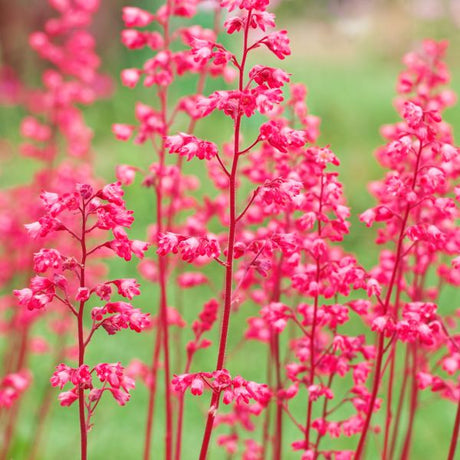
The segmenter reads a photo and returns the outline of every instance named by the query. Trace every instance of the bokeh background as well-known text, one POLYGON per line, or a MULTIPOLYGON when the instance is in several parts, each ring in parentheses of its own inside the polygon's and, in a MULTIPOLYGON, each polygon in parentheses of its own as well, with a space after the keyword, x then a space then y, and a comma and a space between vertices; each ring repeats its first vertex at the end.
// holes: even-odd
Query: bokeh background
MULTIPOLYGON (((345 242, 347 250, 354 252, 365 267, 372 267, 378 254, 372 242, 374 234, 358 222, 357 216, 373 202, 366 185, 383 174, 372 153, 382 142, 378 132, 381 125, 398 120, 392 104, 396 79, 404 53, 420 45, 422 38, 446 39, 451 42, 446 59, 452 74, 452 89, 460 93, 460 0, 280 0, 276 9, 278 27, 288 29, 292 47, 292 56, 280 65, 292 74, 292 81, 307 84, 309 112, 322 118, 320 144, 329 145, 342 161, 339 170, 352 211, 352 232, 345 242)), ((115 122, 129 123, 134 121, 134 103, 140 101, 154 105, 156 101, 153 91, 141 87, 131 90, 120 86, 119 75, 122 68, 140 66, 148 56, 148 51, 127 52, 120 43, 121 7, 129 4, 153 10, 162 2, 149 0, 131 1, 103 0, 93 28, 104 72, 113 77, 113 96, 83 110, 87 123, 94 131, 94 149, 97 173, 109 181, 113 180, 115 165, 122 162, 144 167, 154 160, 150 147, 115 141, 110 127, 115 122)), ((28 47, 27 40, 29 32, 39 30, 52 12, 44 0, 0 0, 0 47, 2 68, 8 67, 27 86, 39 85, 44 64, 28 47)), ((95 418, 95 429, 90 435, 90 459, 122 459, 141 458, 147 393, 140 383, 126 408, 120 408, 112 401, 103 401, 95 418)), ((26 111, 14 102, 14 86, 0 86, 0 187, 6 187, 27 182, 36 168, 35 161, 18 156, 19 124, 26 111)), ((429 394, 423 396, 420 416, 416 423, 412 458, 417 459, 444 458, 454 416, 454 406, 445 402, 433 402, 429 394)), ((79 433, 75 422, 76 408, 59 408, 57 402, 47 423, 47 432, 41 459, 77 458, 79 433)), ((97 336, 89 354, 89 359, 128 362, 134 355, 148 362, 153 339, 150 335, 120 334, 115 337, 97 336)), ((38 402, 47 384, 53 363, 44 356, 33 360, 34 384, 22 403, 19 432, 14 446, 14 459, 23 459, 38 402)), ((257 381, 264 380, 265 370, 260 364, 264 351, 256 344, 242 354, 237 347, 245 325, 244 314, 238 314, 234 321, 230 346, 236 348, 229 366, 231 371, 257 381)), ((201 441, 207 397, 197 400, 187 396, 184 459, 196 459, 196 450, 201 441)), ((153 195, 136 185, 127 192, 128 207, 134 209, 137 219, 132 235, 144 239, 146 226, 152 222, 154 211, 153 195)), ((231 127, 225 119, 214 118, 211 124, 199 125, 198 134, 216 141, 229 139, 231 127)), ((156 310, 156 287, 143 282, 144 291, 137 304, 150 311, 156 310)), ((211 295, 204 289, 195 289, 191 295, 197 308, 183 315, 191 321, 197 310, 211 295)), ((136 264, 112 263, 111 276, 135 276, 136 264)), ((458 105, 446 111, 446 120, 460 133, 460 109, 458 105)), ((161 458, 161 440, 162 422, 160 418, 155 423, 154 458, 161 458)), ((441 299, 449 310, 459 306, 459 292, 449 291, 441 299)), ((208 369, 216 359, 203 351, 197 358, 196 368, 208 369)), ((177 96, 193 92, 194 82, 191 78, 173 90, 177 96)), ((276 63, 265 51, 255 53, 254 63, 276 63)), ((187 164, 187 172, 204 177, 201 165, 187 164)), ((211 25, 210 13, 203 9, 198 18, 204 25, 211 25)), ((220 87, 219 81, 208 84, 207 93, 220 87)), ((295 433, 287 430, 286 442, 295 440, 295 433)), ((223 452, 215 449, 213 458, 225 458, 223 452)), ((200 193, 209 193, 205 180, 200 193)), ((172 291, 173 302, 179 301, 178 294, 172 291)))

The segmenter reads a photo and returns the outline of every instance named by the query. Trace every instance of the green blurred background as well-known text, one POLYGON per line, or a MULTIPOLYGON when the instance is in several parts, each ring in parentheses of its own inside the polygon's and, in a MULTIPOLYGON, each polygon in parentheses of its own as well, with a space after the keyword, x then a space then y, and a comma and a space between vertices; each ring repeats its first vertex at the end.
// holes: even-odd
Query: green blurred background
MULTIPOLYGON (((284 0, 277 7, 278 27, 288 29, 292 47, 292 56, 279 65, 292 74, 292 81, 305 83, 309 88, 308 103, 310 112, 322 118, 320 144, 329 144, 342 162, 339 170, 352 211, 352 231, 345 243, 347 250, 356 253, 360 262, 369 269, 376 261, 377 252, 372 243, 374 234, 358 222, 357 216, 373 202, 367 191, 368 182, 383 175, 372 153, 382 143, 379 133, 380 125, 398 120, 392 105, 396 80, 403 54, 419 45, 423 38, 448 39, 451 44, 446 58, 452 73, 452 89, 460 91, 460 1, 434 0, 362 0, 284 0)), ((120 44, 119 35, 121 30, 120 9, 125 4, 154 9, 158 1, 125 2, 113 0, 103 0, 94 28, 103 62, 103 70, 114 77, 115 89, 113 97, 84 109, 87 124, 94 129, 94 148, 97 173, 107 180, 113 180, 115 164, 122 162, 144 167, 154 160, 150 147, 115 141, 111 133, 111 125, 116 122, 133 123, 135 101, 154 105, 156 101, 153 91, 140 87, 133 91, 120 86, 118 75, 123 68, 140 66, 149 55, 148 51, 127 52, 120 44)), ((94 430, 90 434, 90 459, 122 459, 141 458, 147 391, 140 383, 127 406, 121 409, 107 397, 96 413, 94 430)), ((27 33, 40 29, 49 12, 45 0, 23 0, 12 3, 0 0, 0 38, 3 62, 15 68, 21 79, 31 85, 37 85, 43 65, 27 48, 27 33)), ((444 402, 434 402, 429 394, 423 394, 411 458, 418 459, 444 458, 454 417, 454 405, 444 402)), ((33 161, 18 157, 19 123, 25 113, 23 109, 13 106, 0 109, 0 175, 3 187, 27 182, 36 167, 33 161)), ((77 407, 61 408, 56 403, 46 427, 42 459, 78 458, 77 407)), ((139 335, 124 331, 112 338, 99 333, 90 347, 89 362, 120 360, 125 366, 134 356, 149 363, 153 338, 150 333, 139 335)), ((39 400, 48 382, 53 363, 46 357, 33 357, 34 385, 22 403, 19 428, 12 459, 24 459, 39 400)), ((186 417, 184 431, 184 460, 197 458, 208 400, 207 395, 200 398, 186 397, 186 417)), ((228 365, 230 371, 257 381, 265 380, 265 351, 262 345, 254 343, 240 351, 235 351, 228 365)), ((154 210, 153 194, 136 184, 127 191, 128 207, 135 210, 136 221, 131 235, 144 239, 146 226, 153 221, 154 210)), ((197 128, 200 135, 215 141, 226 141, 232 132, 229 120, 217 117, 197 128)), ((191 322, 201 307, 213 294, 204 289, 195 289, 185 294, 192 304, 183 314, 191 322)), ((249 306, 240 310, 233 319, 229 349, 239 343, 245 327, 245 317, 257 310, 249 306)), ((149 311, 156 311, 156 288, 143 280, 143 294, 135 304, 149 311)), ((153 459, 162 458, 162 412, 160 391, 155 429, 153 459)), ((112 261, 111 277, 135 276, 136 264, 112 261)), ((214 367, 214 350, 199 352, 194 369, 205 370, 214 367)), ((193 93, 195 78, 187 78, 172 90, 174 96, 193 93)), ((441 305, 450 311, 459 305, 458 292, 449 291, 443 295, 441 305)), ((445 119, 460 130, 460 110, 457 106, 447 111, 445 119)), ((256 51, 252 63, 275 64, 275 60, 264 51, 256 51)), ((186 164, 186 172, 204 176, 201 162, 186 164)), ((298 434, 286 424, 286 444, 298 438, 298 434)), ((210 26, 213 20, 204 10, 197 18, 203 25, 210 26)), ((179 304, 181 294, 170 287, 171 305, 179 304)), ((216 269, 207 268, 218 286, 221 278, 216 269)), ((371 450, 380 444, 377 436, 375 445, 370 446, 368 459, 379 458, 371 450)), ((226 458, 222 450, 214 449, 212 459, 226 458)), ((219 88, 220 82, 214 81, 205 88, 207 92, 219 88)), ((352 440, 330 445, 355 446, 357 439, 352 440)), ((204 181, 204 187, 199 193, 212 193, 204 181)), ((301 415, 305 408, 297 407, 292 411, 301 415)), ((299 458, 299 454, 286 454, 285 458, 299 458)), ((258 126, 249 124, 247 133, 258 126)), ((36 332, 44 334, 43 325, 36 332)), ((253 438, 260 440, 258 431, 253 438)))

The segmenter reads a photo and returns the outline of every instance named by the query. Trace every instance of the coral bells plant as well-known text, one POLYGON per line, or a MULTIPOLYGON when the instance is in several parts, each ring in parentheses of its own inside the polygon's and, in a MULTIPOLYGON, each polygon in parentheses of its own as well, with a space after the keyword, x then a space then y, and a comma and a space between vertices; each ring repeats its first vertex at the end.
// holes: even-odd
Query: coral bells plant
MULTIPOLYGON (((379 265, 373 269, 373 275, 384 289, 378 293, 378 302, 374 307, 372 329, 379 334, 376 361, 372 376, 373 384, 369 408, 355 457, 362 457, 373 413, 376 408, 382 377, 386 369, 389 375, 386 391, 386 418, 382 458, 394 458, 398 438, 402 439, 402 458, 409 458, 416 413, 418 408, 421 390, 429 388, 443 397, 459 402, 458 380, 451 380, 459 368, 454 364, 458 351, 457 339, 449 332, 455 324, 452 317, 453 311, 444 311, 437 305, 441 288, 446 284, 458 285, 457 266, 458 246, 458 183, 460 159, 459 150, 453 143, 452 129, 442 118, 442 111, 455 102, 455 95, 443 86, 449 81, 449 74, 443 59, 447 43, 427 40, 419 52, 410 53, 403 59, 407 67, 398 78, 396 106, 402 120, 394 125, 384 126, 381 133, 389 142, 376 153, 381 164, 390 170, 382 180, 371 184, 370 188, 378 201, 377 206, 364 212, 360 218, 368 227, 382 221, 386 226, 378 229, 377 244, 385 244, 388 248, 381 251, 379 265), (396 407, 395 380, 401 354, 396 351, 404 347, 406 357, 401 367, 403 381, 396 407), (409 401, 409 419, 405 427, 401 422, 402 405, 407 397, 409 401)), ((460 423, 457 415, 448 458, 454 459, 460 423)))
MULTIPOLYGON (((361 227, 377 227, 377 265, 367 271, 345 247, 351 213, 339 175, 340 161, 331 146, 319 144, 320 119, 309 112, 306 87, 274 63, 292 54, 287 31, 277 29, 271 0, 166 0, 155 12, 128 5, 122 9, 121 41, 130 51, 143 50, 145 63, 122 71, 121 83, 129 89, 144 85, 148 100, 136 103, 132 122, 113 124, 115 138, 144 145, 147 153, 139 163, 116 165, 117 182, 104 185, 93 177, 90 163, 92 134, 79 108, 108 93, 107 81, 100 74, 94 39, 87 30, 100 1, 49 0, 57 15, 29 39, 33 49, 54 67, 43 72, 44 88, 23 99, 29 111, 21 126, 24 154, 44 162, 31 184, 0 193, 0 286, 10 293, 0 299, 0 331, 6 340, 0 384, 0 418, 2 433, 0 460, 12 455, 21 398, 34 381, 29 354, 50 352, 54 371, 36 414, 45 421, 55 391, 60 405, 78 413, 81 459, 88 459, 88 436, 103 398, 126 406, 137 377, 145 383, 146 393, 139 392, 140 410, 135 411, 143 430, 129 442, 143 452, 143 459, 163 457, 167 460, 195 457, 205 460, 212 454, 246 460, 294 458, 347 460, 410 458, 418 421, 426 414, 426 394, 455 405, 452 435, 444 445, 449 460, 456 458, 460 424, 460 348, 457 306, 443 303, 441 293, 460 285, 459 200, 460 155, 443 112, 455 102, 444 57, 447 43, 428 40, 404 58, 405 67, 398 79, 395 106, 400 120, 381 129, 386 143, 375 153, 386 174, 368 186, 377 204, 360 214, 361 227), (134 354, 132 363, 111 362, 96 353, 95 336, 121 334, 125 331, 151 331, 146 363, 134 354), (134 222, 133 212, 126 208, 123 186, 135 187, 140 175, 142 190, 136 191, 152 209, 145 242, 129 238, 127 230, 134 222), (139 258, 138 273, 154 287, 145 311, 131 303, 141 292, 137 274, 111 279, 100 260, 113 255, 126 261, 139 258), (57 337, 48 341, 33 334, 39 321, 57 337), (28 287, 16 289, 22 278, 30 279, 28 287), (22 213, 13 212, 11 202, 21 206, 22 213)), ((32 434, 35 447, 47 430, 40 424, 32 434)), ((28 458, 37 458, 38 447, 28 449, 28 458)))
POLYGON ((43 311, 52 303, 60 305, 74 317, 78 347, 78 367, 71 367, 65 364, 59 364, 51 379, 51 384, 62 390, 70 385, 69 389, 58 394, 61 406, 70 406, 78 400, 81 438, 81 459, 87 459, 87 433, 92 425, 91 419, 104 393, 110 393, 121 407, 129 400, 134 381, 126 375, 120 363, 99 363, 91 367, 85 361, 85 353, 94 333, 102 328, 111 336, 123 329, 130 329, 141 333, 149 324, 149 314, 143 313, 126 301, 110 301, 114 291, 122 297, 129 300, 140 294, 139 285, 134 279, 117 279, 91 285, 87 276, 88 267, 96 253, 106 248, 127 261, 131 260, 133 254, 142 259, 149 245, 141 241, 129 239, 124 229, 133 223, 132 211, 126 210, 123 198, 123 191, 119 183, 113 183, 95 192, 89 184, 78 184, 73 193, 58 194, 45 192, 41 196, 45 213, 38 221, 27 225, 28 233, 34 238, 49 238, 54 232, 63 232, 80 243, 80 255, 64 254, 53 248, 44 248, 34 254, 34 270, 36 274, 31 281, 29 287, 13 292, 24 309, 43 311), (85 316, 89 316, 87 303, 92 297, 104 304, 90 310, 91 324, 90 330, 85 330, 85 316), (113 238, 100 244, 94 243, 93 235, 112 231, 113 238))

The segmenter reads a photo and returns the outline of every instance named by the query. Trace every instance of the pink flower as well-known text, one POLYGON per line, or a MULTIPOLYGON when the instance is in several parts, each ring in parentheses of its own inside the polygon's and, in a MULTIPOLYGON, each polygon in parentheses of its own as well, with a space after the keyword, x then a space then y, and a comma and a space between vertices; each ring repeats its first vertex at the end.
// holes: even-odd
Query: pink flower
POLYGON ((142 48, 147 45, 148 41, 148 33, 138 31, 134 29, 126 29, 122 31, 121 36, 122 43, 129 49, 138 49, 142 48))
POLYGON ((192 328, 197 337, 201 336, 203 332, 210 330, 217 319, 217 314, 219 305, 216 299, 211 299, 210 301, 204 304, 202 312, 199 315, 199 320, 194 321, 192 328))
POLYGON ((131 300, 135 296, 140 295, 139 284, 136 279, 119 279, 111 282, 117 287, 119 294, 131 300))
POLYGON ((179 153, 179 155, 186 157, 187 161, 191 160, 195 156, 200 159, 205 159, 209 160, 218 154, 217 146, 211 142, 200 140, 193 136, 188 135, 184 133, 180 133, 176 136, 167 136, 165 145, 169 150, 170 153, 179 153))
POLYGON ((78 398, 78 393, 76 389, 73 389, 69 391, 61 392, 58 396, 58 398, 60 402, 60 405, 64 407, 69 406, 71 406, 78 398))
POLYGON ((415 129, 419 127, 423 119, 423 109, 419 106, 411 102, 404 102, 404 109, 403 116, 407 122, 410 127, 415 129))
POLYGON ((77 302, 85 302, 89 299, 90 295, 90 291, 88 288, 84 287, 78 289, 77 294, 75 298, 77 302))
POLYGON ((267 323, 271 325, 276 332, 279 333, 283 331, 287 324, 288 319, 292 317, 292 313, 289 308, 285 305, 279 302, 273 302, 268 305, 262 308, 260 313, 267 323))
POLYGON ((291 51, 289 46, 289 42, 286 29, 281 31, 277 31, 269 34, 261 40, 261 43, 267 46, 267 48, 275 54, 279 59, 283 60, 287 56, 291 54, 291 51))
POLYGON ((204 384, 202 379, 200 378, 194 378, 191 383, 190 388, 192 395, 202 395, 204 387, 204 384))
POLYGON ((130 394, 121 390, 112 388, 109 389, 109 390, 117 403, 121 406, 124 406, 130 399, 130 394))
POLYGON ((374 295, 378 297, 381 293, 382 289, 380 285, 376 279, 370 278, 367 282, 367 295, 370 297, 374 295))
MULTIPOLYGON (((124 85, 130 88, 134 88, 137 84, 140 78, 142 72, 140 70, 136 69, 124 69, 121 74, 121 78, 123 85, 124 85)), ((118 136, 123 136, 119 134, 116 137, 122 140, 127 140, 118 136)), ((128 138, 130 137, 129 135, 128 138)))
POLYGON ((268 143, 282 152, 286 152, 291 148, 300 148, 306 143, 306 132, 294 130, 284 125, 282 121, 270 121, 260 126, 260 138, 267 141, 268 143))
POLYGON ((116 176, 119 182, 124 185, 131 185, 134 181, 136 174, 137 168, 134 167, 129 165, 117 165, 116 170, 116 176))
POLYGON ((142 313, 140 309, 132 309, 129 315, 129 325, 130 329, 135 331, 139 333, 151 326, 150 313, 142 313))
POLYGON ((270 181, 266 181, 260 189, 257 199, 268 205, 275 203, 282 206, 286 206, 293 203, 293 201, 303 187, 301 183, 292 179, 284 179, 281 178, 270 181))
POLYGON ((153 14, 139 8, 133 7, 125 7, 122 9, 123 13, 122 17, 126 27, 144 27, 148 25, 155 19, 153 14))
POLYGON ((178 275, 178 283, 180 287, 185 288, 189 288, 208 283, 208 279, 203 273, 195 272, 186 272, 178 275))
POLYGON ((255 81, 258 85, 262 85, 266 84, 270 88, 279 88, 281 87, 290 80, 289 74, 284 71, 280 69, 256 65, 250 70, 249 77, 255 81))
POLYGON ((71 375, 73 371, 73 369, 62 363, 56 367, 56 371, 53 374, 50 380, 52 386, 56 387, 56 386, 60 388, 61 390, 65 385, 66 383, 70 381, 71 375))
POLYGON ((98 196, 105 200, 106 200, 117 205, 124 205, 123 196, 124 192, 119 181, 115 183, 109 184, 103 187, 103 189, 96 194, 98 196))
POLYGON ((129 125, 121 124, 115 124, 112 126, 112 130, 115 135, 117 139, 125 141, 129 139, 132 135, 134 131, 134 127, 129 125))

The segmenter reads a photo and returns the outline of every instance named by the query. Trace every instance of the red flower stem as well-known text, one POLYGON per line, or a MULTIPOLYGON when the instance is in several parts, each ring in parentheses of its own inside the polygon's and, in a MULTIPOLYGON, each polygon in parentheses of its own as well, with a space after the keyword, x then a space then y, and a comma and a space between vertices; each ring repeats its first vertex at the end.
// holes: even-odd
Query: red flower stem
MULTIPOLYGON (((179 397, 179 403, 177 424, 176 435, 176 441, 175 460, 180 460, 181 456, 182 429, 183 427, 184 403, 184 397, 186 396, 182 392, 179 397)), ((193 356, 193 353, 188 353, 187 361, 184 373, 187 374, 190 372, 191 364, 193 356)))
MULTIPOLYGON (((388 456, 389 439, 391 424, 393 419, 392 406, 393 399, 394 379, 395 370, 397 354, 396 355, 397 345, 397 340, 396 340, 391 344, 390 361, 390 375, 388 383, 387 392, 386 407, 387 411, 386 415, 385 430, 383 451, 382 460, 387 460, 388 456)), ((401 293, 400 284, 401 284, 402 270, 400 266, 398 277, 395 305, 394 308, 394 315, 396 319, 398 319, 401 293)))
MULTIPOLYGON (((319 298, 319 294, 317 293, 314 300, 314 308, 311 333, 310 342, 310 362, 309 385, 313 385, 314 383, 316 365, 315 352, 315 338, 319 298)), ((306 423, 305 436, 306 448, 309 449, 310 439, 310 434, 313 402, 308 394, 308 403, 306 423)), ((318 238, 321 238, 321 233, 322 229, 320 216, 322 212, 323 202, 322 204, 324 186, 323 179, 323 174, 321 174, 320 181, 320 190, 318 214, 318 221, 317 219, 318 227, 318 238)), ((318 258, 316 261, 316 283, 319 287, 320 271, 320 263, 318 258)))
POLYGON ((173 455, 172 450, 172 405, 171 401, 170 372, 169 347, 169 331, 167 317, 167 304, 166 281, 166 260, 163 256, 159 256, 159 272, 160 294, 160 315, 161 319, 164 359, 164 373, 165 395, 166 428, 165 436, 166 460, 171 460, 173 455))
MULTIPOLYGON (((271 405, 269 405, 265 411, 265 415, 262 434, 262 458, 267 458, 267 453, 270 435, 271 413, 271 405)), ((273 387, 272 386, 273 377, 272 379, 273 370, 273 361, 271 358, 270 350, 267 354, 267 383, 269 387, 273 387)))
POLYGON ((386 405, 386 415, 385 430, 383 452, 382 456, 382 460, 387 460, 388 456, 388 449, 389 437, 392 419, 393 417, 392 412, 393 390, 394 384, 395 364, 395 360, 397 341, 395 341, 392 346, 391 352, 390 373, 388 384, 386 405))
MULTIPOLYGON (((81 460, 87 460, 87 433, 85 411, 85 398, 84 389, 80 386, 78 390, 79 409, 80 429, 81 460)), ((83 199, 81 214, 82 216, 81 237, 80 242, 81 246, 80 279, 80 286, 81 288, 85 287, 85 267, 87 255, 86 240, 86 218, 85 203, 83 199)), ((84 363, 85 350, 84 327, 83 321, 85 301, 80 301, 77 320, 78 334, 78 362, 80 368, 84 363)))
MULTIPOLYGON (((234 154, 229 182, 229 199, 230 207, 227 256, 226 261, 224 304, 224 308, 222 320, 222 324, 216 370, 221 370, 224 366, 231 310, 234 254, 234 250, 236 227, 236 179, 239 155, 240 136, 241 122, 242 116, 238 107, 238 114, 236 115, 234 127, 234 154)), ((214 392, 212 396, 204 435, 200 453, 200 460, 206 460, 215 417, 217 412, 220 400, 220 392, 214 392)), ((242 91, 244 86, 244 71, 248 50, 248 34, 251 15, 251 10, 249 10, 244 33, 243 54, 241 63, 239 67, 239 91, 242 91)))
POLYGON ((238 216, 236 219, 237 222, 242 219, 254 201, 257 196, 259 192, 259 188, 256 188, 252 194, 252 195, 248 203, 244 209, 238 216))
POLYGON ((162 329, 159 324, 157 328, 157 333, 155 337, 154 350, 152 356, 151 375, 150 373, 151 380, 149 387, 149 397, 147 417, 144 448, 144 454, 143 456, 144 460, 149 458, 152 438, 153 421, 153 417, 155 406, 155 400, 157 385, 157 373, 162 341, 162 329))
MULTIPOLYGON (((315 372, 314 342, 316 325, 318 305, 318 301, 319 297, 316 294, 314 302, 314 311, 312 329, 310 340, 310 370, 309 385, 313 385, 315 372)), ((310 433, 312 414, 312 408, 313 402, 308 394, 308 403, 306 424, 305 435, 305 440, 307 448, 309 448, 310 438, 310 433)), ((317 280, 319 279, 319 275, 318 264, 317 267, 317 280)))
MULTIPOLYGON (((282 442, 283 414, 282 403, 281 399, 277 395, 276 403, 276 408, 275 429, 273 441, 273 460, 280 460, 282 452, 282 442)), ((273 339, 273 343, 275 364, 276 386, 277 394, 279 393, 282 388, 280 357, 279 334, 276 333, 273 339)))
MULTIPOLYGON (((175 304, 178 312, 181 317, 185 316, 184 315, 184 291, 179 284, 178 279, 184 272, 184 264, 179 262, 176 269, 175 289, 174 298, 175 304)), ((183 352, 184 348, 183 343, 184 339, 183 335, 183 328, 177 327, 173 337, 175 358, 175 369, 183 369, 183 352)), ((187 363, 187 359, 185 362, 187 363)))
MULTIPOLYGON (((170 380, 169 335, 169 331, 167 317, 167 296, 166 283, 167 259, 163 256, 158 256, 158 280, 160 288, 160 312, 159 316, 160 322, 159 327, 162 331, 161 335, 164 355, 165 408, 165 456, 166 460, 172 460, 172 410, 170 380)), ((163 231, 163 188, 162 181, 165 164, 165 137, 162 135, 161 144, 159 151, 159 162, 158 183, 155 189, 156 193, 157 208, 156 217, 158 234, 163 231)), ((144 460, 150 459, 151 428, 153 424, 154 408, 153 402, 157 386, 151 386, 150 391, 147 420, 146 435, 144 446, 144 460)), ((168 86, 158 89, 158 94, 160 101, 160 110, 165 136, 168 126, 168 118, 167 114, 168 104, 168 86)), ((169 50, 170 39, 169 24, 171 9, 171 1, 167 0, 167 10, 166 19, 163 25, 164 33, 164 50, 169 50)), ((159 355, 153 363, 151 373, 156 375, 156 369, 159 363, 159 355)))
MULTIPOLYGON (((283 412, 282 401, 279 396, 282 386, 280 355, 279 333, 278 333, 272 329, 272 352, 274 359, 276 391, 277 392, 276 399, 276 405, 275 428, 273 439, 273 460, 280 460, 282 453, 282 442, 283 412)), ((282 272, 283 254, 281 254, 277 265, 275 283, 273 290, 272 302, 279 302, 281 295, 281 280, 282 272)))
MULTIPOLYGON (((404 444, 403 449, 401 456, 401 460, 406 460, 410 458, 410 451, 415 415, 418 403, 418 388, 416 374, 417 376, 417 342, 410 345, 412 353, 412 384, 410 404, 410 409, 409 422, 404 444)), ((408 347, 407 354, 409 354, 409 345, 408 347)))
POLYGON ((409 355, 410 354, 406 353, 404 367, 403 380, 399 397, 397 410, 395 418, 395 422, 391 439, 389 455, 390 459, 394 458, 394 454, 396 446, 397 437, 399 432, 399 426, 401 419, 402 410, 407 386, 409 371, 409 355))
POLYGON ((304 429, 302 425, 297 421, 290 411, 287 405, 285 403, 282 405, 283 409, 294 424, 302 433, 304 433, 304 429))
POLYGON ((454 460, 455 458, 455 454, 459 436, 460 428, 460 397, 457 405, 457 409, 455 421, 449 450, 448 459, 449 460, 454 460))

